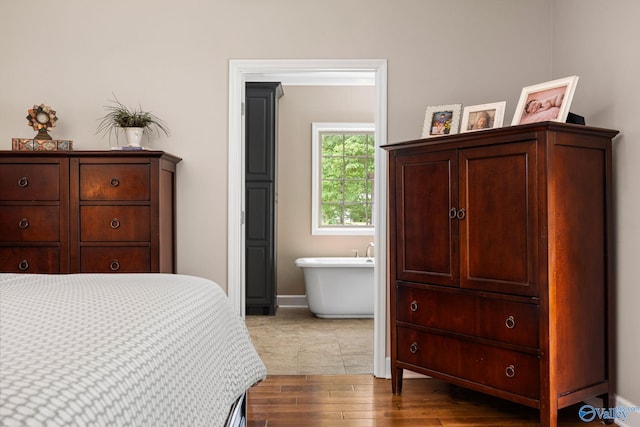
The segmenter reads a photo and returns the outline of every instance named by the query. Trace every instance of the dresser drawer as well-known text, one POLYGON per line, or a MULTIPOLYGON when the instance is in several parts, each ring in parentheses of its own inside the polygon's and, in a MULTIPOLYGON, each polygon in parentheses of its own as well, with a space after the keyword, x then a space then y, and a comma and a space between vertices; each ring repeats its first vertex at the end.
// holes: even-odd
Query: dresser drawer
POLYGON ((60 229, 59 206, 0 206, 0 241, 7 242, 33 242, 37 241, 48 242, 57 242, 60 238, 59 227, 60 229))
POLYGON ((459 333, 534 348, 539 348, 539 309, 537 305, 486 297, 476 296, 453 291, 440 291, 429 288, 416 288, 397 285, 397 320, 426 327, 459 333))
POLYGON ((425 332, 403 327, 397 327, 397 359, 401 362, 439 372, 451 376, 474 382, 489 387, 500 389, 533 399, 539 399, 540 394, 539 373, 539 360, 536 356, 472 342, 449 336, 425 332))
POLYGON ((134 200, 146 201, 150 199, 150 165, 146 163, 142 164, 137 163, 135 164, 124 163, 122 164, 80 164, 79 169, 79 194, 80 200, 87 201, 134 200))
POLYGON ((150 206, 80 206, 80 240, 85 242, 90 241, 129 241, 146 242, 150 241, 150 206))
POLYGON ((0 272, 25 273, 58 273, 60 270, 59 251, 59 247, 28 247, 15 246, 11 247, 0 247, 0 272))
POLYGON ((137 273, 150 272, 151 268, 151 255, 149 247, 117 247, 81 247, 80 252, 80 272, 85 273, 106 273, 110 272, 119 273, 137 273))
POLYGON ((5 201, 52 201, 59 200, 60 195, 59 182, 59 164, 35 164, 31 163, 23 164, 14 164, 0 163, 0 200, 5 201))

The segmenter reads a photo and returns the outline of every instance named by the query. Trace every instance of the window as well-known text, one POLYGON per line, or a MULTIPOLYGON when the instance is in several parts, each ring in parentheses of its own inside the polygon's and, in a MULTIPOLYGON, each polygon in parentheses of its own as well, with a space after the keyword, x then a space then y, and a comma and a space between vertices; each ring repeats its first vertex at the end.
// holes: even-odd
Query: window
POLYGON ((312 235, 374 235, 373 200, 375 169, 375 129, 373 123, 312 123, 312 235))

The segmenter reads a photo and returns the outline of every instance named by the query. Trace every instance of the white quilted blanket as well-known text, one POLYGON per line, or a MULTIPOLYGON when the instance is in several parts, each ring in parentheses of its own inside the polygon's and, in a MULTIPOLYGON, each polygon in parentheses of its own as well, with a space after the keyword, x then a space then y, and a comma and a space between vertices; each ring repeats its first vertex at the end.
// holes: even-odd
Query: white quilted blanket
POLYGON ((265 377, 266 369, 252 345, 244 323, 233 310, 225 294, 218 285, 205 279, 179 275, 144 274, 94 275, 34 275, 0 274, 0 425, 4 427, 19 426, 130 426, 140 427, 223 426, 231 404, 249 387, 265 377))

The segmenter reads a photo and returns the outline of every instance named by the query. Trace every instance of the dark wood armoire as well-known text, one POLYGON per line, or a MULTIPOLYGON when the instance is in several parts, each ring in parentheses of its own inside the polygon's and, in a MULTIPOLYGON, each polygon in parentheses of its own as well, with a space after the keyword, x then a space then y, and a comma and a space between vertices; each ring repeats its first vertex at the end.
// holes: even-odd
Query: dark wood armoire
POLYGON ((605 396, 605 407, 614 407, 614 271, 612 213, 612 139, 618 131, 582 126, 547 122, 405 142, 384 147, 389 151, 390 309, 392 392, 401 393, 403 370, 407 369, 539 409, 542 426, 556 426, 558 410, 594 396, 605 396))

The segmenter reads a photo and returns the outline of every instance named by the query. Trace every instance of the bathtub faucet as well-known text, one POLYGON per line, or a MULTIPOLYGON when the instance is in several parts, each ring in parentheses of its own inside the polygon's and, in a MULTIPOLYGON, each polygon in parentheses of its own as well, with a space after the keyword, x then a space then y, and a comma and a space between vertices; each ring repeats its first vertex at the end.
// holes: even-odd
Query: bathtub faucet
POLYGON ((374 243, 372 242, 371 242, 367 245, 366 252, 366 257, 372 257, 371 253, 371 249, 375 247, 374 243))

